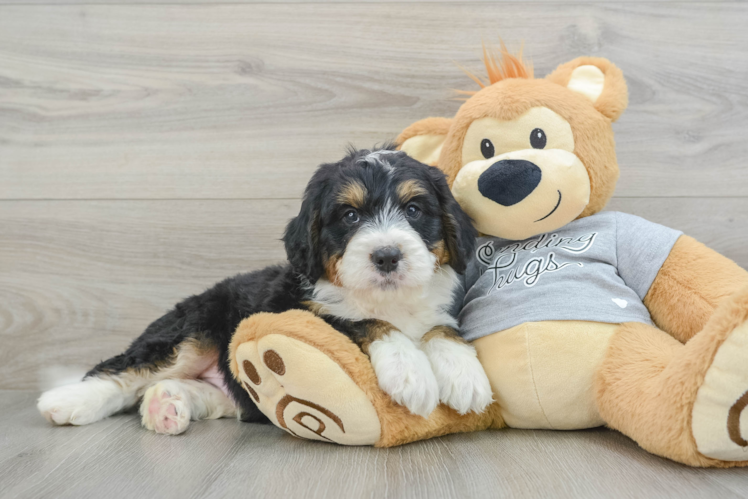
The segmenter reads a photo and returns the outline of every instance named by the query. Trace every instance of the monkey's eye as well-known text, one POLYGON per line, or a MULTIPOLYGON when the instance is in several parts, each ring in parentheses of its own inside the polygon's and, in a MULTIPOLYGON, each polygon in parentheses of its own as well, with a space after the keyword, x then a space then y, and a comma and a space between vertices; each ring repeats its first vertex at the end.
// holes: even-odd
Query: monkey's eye
POLYGON ((359 222, 360 218, 359 215, 356 210, 350 209, 345 212, 343 218, 344 221, 350 224, 354 224, 359 222))
POLYGON ((493 157, 495 153, 495 149, 493 143, 488 139, 483 139, 481 143, 481 152, 484 158, 488 159, 493 157))
POLYGON ((546 146, 547 140, 545 132, 539 128, 535 128, 530 135, 530 142, 532 147, 536 149, 542 149, 546 146))
POLYGON ((420 217, 421 213, 422 213, 420 208, 416 205, 414 204, 410 204, 406 207, 405 212, 407 218, 414 219, 414 220, 420 217))

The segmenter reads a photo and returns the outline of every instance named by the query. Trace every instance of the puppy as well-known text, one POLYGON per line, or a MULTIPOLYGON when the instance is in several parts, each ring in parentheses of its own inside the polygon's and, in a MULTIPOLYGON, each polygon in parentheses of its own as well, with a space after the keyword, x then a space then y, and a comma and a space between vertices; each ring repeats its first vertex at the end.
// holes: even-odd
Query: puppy
POLYGON ((137 404, 142 397, 140 411, 144 427, 167 435, 184 432, 190 421, 238 415, 243 421, 268 422, 239 383, 230 374, 227 348, 240 321, 258 312, 281 312, 293 309, 309 309, 356 342, 369 355, 381 388, 413 413, 427 417, 441 400, 461 413, 484 410, 492 399, 490 386, 473 347, 463 341, 456 332, 457 322, 449 312, 460 274, 474 249, 475 229, 452 196, 441 171, 422 164, 400 152, 387 148, 376 151, 352 151, 340 162, 320 166, 306 188, 299 215, 289 223, 283 237, 289 263, 229 278, 199 295, 188 298, 147 328, 124 353, 102 362, 87 373, 82 382, 43 393, 37 407, 48 420, 57 424, 89 424, 137 404))

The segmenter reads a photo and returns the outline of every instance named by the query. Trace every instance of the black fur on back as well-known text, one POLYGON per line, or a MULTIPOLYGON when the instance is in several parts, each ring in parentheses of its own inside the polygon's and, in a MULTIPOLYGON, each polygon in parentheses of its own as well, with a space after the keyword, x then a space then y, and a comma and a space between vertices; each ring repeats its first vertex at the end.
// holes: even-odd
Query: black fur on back
POLYGON ((201 294, 192 296, 179 303, 170 311, 147 327, 143 334, 136 339, 124 353, 102 362, 90 371, 86 377, 102 373, 113 375, 131 369, 153 370, 170 361, 174 357, 176 347, 188 338, 195 339, 207 348, 215 348, 218 352, 218 366, 235 401, 240 404, 242 420, 253 422, 267 422, 266 417, 262 414, 230 372, 228 356, 228 347, 235 329, 242 320, 258 312, 281 312, 293 309, 305 309, 301 302, 307 293, 301 285, 301 278, 289 264, 272 266, 250 273, 240 274, 222 281, 201 294))

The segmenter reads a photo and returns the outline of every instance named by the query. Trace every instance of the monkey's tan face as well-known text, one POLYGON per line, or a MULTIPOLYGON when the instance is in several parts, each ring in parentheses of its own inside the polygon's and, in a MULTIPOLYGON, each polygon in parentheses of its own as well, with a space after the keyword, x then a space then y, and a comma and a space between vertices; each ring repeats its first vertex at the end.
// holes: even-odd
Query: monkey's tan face
POLYGON ((537 234, 552 231, 572 221, 584 210, 590 199, 590 181, 586 169, 574 152, 574 139, 570 124, 555 112, 545 107, 534 107, 515 119, 502 121, 494 118, 483 118, 474 121, 467 130, 462 149, 462 167, 454 180, 452 191, 457 201, 473 219, 476 227, 482 233, 513 240, 525 239, 537 234))

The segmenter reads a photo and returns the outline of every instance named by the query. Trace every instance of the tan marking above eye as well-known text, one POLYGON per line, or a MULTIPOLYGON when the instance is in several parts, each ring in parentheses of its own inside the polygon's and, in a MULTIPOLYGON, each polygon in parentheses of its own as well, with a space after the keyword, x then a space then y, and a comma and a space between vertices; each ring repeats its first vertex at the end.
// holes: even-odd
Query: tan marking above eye
POLYGON ((399 184, 397 190, 398 196, 402 204, 418 196, 425 195, 429 192, 417 181, 412 179, 409 179, 399 184))
POLYGON ((366 188, 358 182, 352 181, 343 187, 336 198, 338 203, 348 205, 357 208, 361 208, 364 204, 368 193, 366 188))
POLYGON ((545 133, 546 143, 543 149, 560 149, 570 152, 574 152, 574 139, 570 124, 558 114, 546 107, 534 107, 513 120, 504 121, 493 118, 482 118, 474 121, 468 129, 463 143, 462 156, 462 166, 475 161, 486 161, 481 151, 481 142, 486 139, 490 140, 494 148, 494 156, 498 156, 509 152, 522 150, 533 149, 530 139, 531 133, 536 129, 540 129, 545 133))

